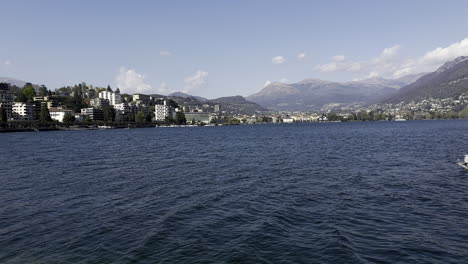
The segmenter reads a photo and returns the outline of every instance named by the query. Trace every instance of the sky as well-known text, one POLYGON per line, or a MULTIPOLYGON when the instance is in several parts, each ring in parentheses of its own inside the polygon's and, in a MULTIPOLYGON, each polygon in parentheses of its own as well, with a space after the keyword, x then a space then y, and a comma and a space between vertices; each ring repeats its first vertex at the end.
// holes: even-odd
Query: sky
POLYGON ((188 1, 156 1, 82 0, 78 1, 56 0, 2 0, 0 23, 0 77, 9 77, 44 85, 51 89, 83 82, 101 87, 111 86, 127 93, 165 94, 180 91, 209 98, 237 95, 247 96, 261 90, 267 84, 277 81, 290 83, 312 78, 343 82, 364 79, 370 77, 397 78, 408 74, 433 71, 446 61, 468 54, 468 0, 447 0, 377 1, 373 0, 335 1, 283 1, 267 0, 210 1, 206 0, 188 1))

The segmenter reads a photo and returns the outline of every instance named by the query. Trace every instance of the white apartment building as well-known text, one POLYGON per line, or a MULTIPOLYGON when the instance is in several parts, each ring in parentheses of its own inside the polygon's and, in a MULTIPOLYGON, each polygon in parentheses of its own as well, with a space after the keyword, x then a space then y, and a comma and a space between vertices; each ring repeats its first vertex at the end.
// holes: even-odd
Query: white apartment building
POLYGON ((52 120, 56 120, 60 122, 63 122, 63 119, 65 115, 67 112, 73 115, 73 116, 75 115, 74 111, 66 109, 58 108, 49 108, 49 110, 50 116, 52 120))
POLYGON ((15 120, 33 120, 34 118, 34 105, 32 104, 21 102, 15 102, 12 106, 12 118, 15 120))
POLYGON ((122 103, 121 95, 122 94, 109 91, 104 91, 99 93, 99 98, 106 99, 108 100, 110 105, 114 106, 114 105, 122 103))
POLYGON ((166 117, 171 116, 173 112, 173 111, 172 107, 167 104, 167 100, 166 102, 164 99, 163 104, 156 104, 155 107, 155 121, 164 121, 166 117))

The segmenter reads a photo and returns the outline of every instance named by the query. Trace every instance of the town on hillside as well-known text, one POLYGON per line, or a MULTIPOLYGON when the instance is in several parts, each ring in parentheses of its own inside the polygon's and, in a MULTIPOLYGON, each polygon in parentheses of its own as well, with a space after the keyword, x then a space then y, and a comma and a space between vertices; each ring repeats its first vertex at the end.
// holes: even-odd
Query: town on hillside
POLYGON ((96 87, 82 83, 72 86, 63 87, 52 91, 43 85, 39 86, 27 82, 22 88, 6 83, 0 83, 0 126, 4 128, 58 127, 66 128, 73 127, 136 127, 170 125, 217 125, 271 123, 316 122, 361 121, 394 120, 468 118, 468 94, 464 93, 453 98, 437 99, 428 98, 424 100, 394 103, 366 104, 359 103, 349 104, 330 103, 322 106, 319 111, 274 111, 265 108, 240 96, 222 98, 211 100, 175 92, 172 96, 121 93, 118 87, 114 90, 110 87, 96 87))

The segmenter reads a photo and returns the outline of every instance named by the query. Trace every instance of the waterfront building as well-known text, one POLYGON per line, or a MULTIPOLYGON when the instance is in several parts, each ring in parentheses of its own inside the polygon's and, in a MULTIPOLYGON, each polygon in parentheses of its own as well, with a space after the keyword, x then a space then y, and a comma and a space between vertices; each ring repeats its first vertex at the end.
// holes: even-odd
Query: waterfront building
POLYGON ((165 100, 164 100, 160 103, 155 105, 155 121, 164 121, 166 117, 172 116, 174 109, 170 106, 169 106, 167 101, 165 100))
POLYGON ((16 102, 12 104, 12 118, 15 120, 33 120, 35 115, 34 114, 34 104, 21 102, 16 102))
POLYGON ((49 108, 49 111, 51 119, 61 122, 63 122, 63 119, 66 113, 69 113, 73 115, 74 116, 75 114, 73 110, 64 109, 60 108, 49 108))
POLYGON ((113 105, 118 104, 122 103, 122 101, 121 94, 119 93, 114 92, 110 91, 103 91, 99 93, 99 98, 106 99, 108 100, 110 105, 115 106, 113 105))
POLYGON ((214 107, 214 112, 220 112, 220 105, 219 104, 215 104, 214 107))
POLYGON ((89 116, 90 120, 104 120, 104 117, 103 110, 94 108, 90 107, 92 108, 82 108, 81 110, 81 114, 83 117, 83 119, 85 119, 89 116))
POLYGON ((15 96, 13 92, 11 91, 10 86, 8 83, 0 83, 0 107, 1 107, 6 111, 7 117, 8 120, 12 119, 12 105, 14 101, 15 96))
POLYGON ((204 123, 209 124, 210 122, 210 116, 208 112, 184 112, 184 113, 187 123, 191 124, 192 122, 199 123, 204 123))
POLYGON ((110 105, 110 104, 108 99, 100 98, 95 98, 90 100, 90 106, 94 107, 95 108, 102 109, 110 105))

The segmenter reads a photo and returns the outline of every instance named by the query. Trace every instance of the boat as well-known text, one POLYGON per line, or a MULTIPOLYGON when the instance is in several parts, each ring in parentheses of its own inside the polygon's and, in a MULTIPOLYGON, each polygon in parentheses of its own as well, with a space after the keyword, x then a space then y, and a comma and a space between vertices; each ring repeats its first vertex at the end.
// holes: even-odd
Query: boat
POLYGON ((408 121, 400 115, 396 115, 394 121, 408 121))
POLYGON ((102 126, 98 126, 98 129, 112 129, 112 127, 111 126, 103 125, 102 126))
POLYGON ((468 170, 468 155, 465 155, 463 163, 462 161, 457 161, 457 164, 466 170, 468 170))

